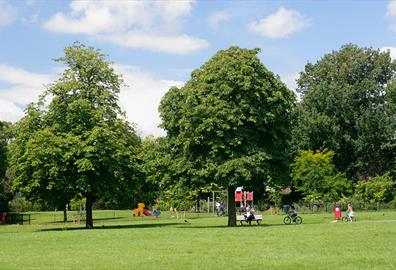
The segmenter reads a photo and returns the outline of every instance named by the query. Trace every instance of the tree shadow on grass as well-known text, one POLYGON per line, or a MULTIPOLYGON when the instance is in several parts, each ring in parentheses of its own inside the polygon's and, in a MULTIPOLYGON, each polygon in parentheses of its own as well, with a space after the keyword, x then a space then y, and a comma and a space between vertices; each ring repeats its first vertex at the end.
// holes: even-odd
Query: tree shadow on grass
MULTIPOLYGON (((96 225, 92 230, 115 229, 123 229, 144 228, 152 228, 170 226, 181 225, 181 223, 157 223, 155 224, 134 224, 114 225, 96 225)), ((56 228, 50 228, 40 229, 37 231, 41 232, 60 231, 71 231, 88 230, 84 227, 58 227, 56 228)))
POLYGON ((221 225, 194 225, 179 227, 182 228, 186 228, 201 229, 220 228, 263 228, 268 227, 287 226, 283 224, 259 224, 261 225, 253 224, 252 222, 252 225, 246 224, 240 225, 239 222, 236 226, 232 227, 228 227, 227 224, 221 225))
MULTIPOLYGON (((94 218, 94 221, 100 221, 107 220, 105 221, 115 220, 115 221, 120 219, 124 219, 126 217, 105 217, 103 218, 94 218)), ((64 222, 62 221, 48 221, 50 222, 46 222, 46 224, 60 224, 64 222)), ((68 219, 67 224, 71 224, 75 222, 77 222, 76 221, 72 219, 68 219)), ((85 222, 85 218, 81 218, 80 221, 81 222, 85 222)))

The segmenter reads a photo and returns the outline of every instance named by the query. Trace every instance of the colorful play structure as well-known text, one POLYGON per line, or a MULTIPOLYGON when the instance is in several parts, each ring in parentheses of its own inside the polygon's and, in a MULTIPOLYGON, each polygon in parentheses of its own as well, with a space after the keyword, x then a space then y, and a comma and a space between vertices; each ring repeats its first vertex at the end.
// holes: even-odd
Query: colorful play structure
POLYGON ((143 203, 138 203, 138 206, 134 211, 133 215, 137 217, 144 216, 142 215, 149 216, 153 216, 157 217, 159 216, 161 212, 159 210, 155 210, 152 212, 151 212, 146 209, 145 208, 145 204, 143 203))
POLYGON ((252 205, 253 207, 253 192, 251 192, 245 191, 243 187, 237 187, 235 191, 235 202, 239 202, 239 207, 242 208, 246 208, 249 203, 251 207, 252 205))

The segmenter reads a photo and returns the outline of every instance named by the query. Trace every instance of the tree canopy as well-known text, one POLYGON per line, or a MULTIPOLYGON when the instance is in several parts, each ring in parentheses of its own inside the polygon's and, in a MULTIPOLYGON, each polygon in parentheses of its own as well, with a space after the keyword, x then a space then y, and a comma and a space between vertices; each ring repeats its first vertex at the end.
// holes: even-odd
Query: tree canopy
POLYGON ((248 50, 237 47, 231 47, 216 54, 200 68, 192 72, 190 80, 181 88, 172 88, 161 101, 160 110, 162 125, 165 129, 170 142, 171 151, 177 163, 176 171, 183 175, 187 185, 201 185, 205 183, 214 182, 228 189, 229 199, 229 226, 235 226, 234 190, 237 185, 247 185, 263 181, 274 182, 284 180, 287 164, 287 149, 290 136, 291 113, 294 106, 294 95, 275 75, 265 68, 258 58, 259 49, 248 50))
POLYGON ((381 174, 394 168, 396 152, 395 135, 395 84, 396 64, 390 57, 389 53, 369 48, 361 48, 354 45, 345 45, 338 51, 334 51, 326 55, 314 64, 308 63, 298 79, 298 91, 303 97, 298 109, 298 121, 294 130, 294 144, 297 149, 330 149, 336 152, 334 159, 338 169, 347 172, 348 177, 359 179, 381 174))
POLYGON ((120 76, 115 74, 110 62, 105 60, 105 55, 96 50, 77 43, 72 46, 65 48, 65 56, 56 60, 65 64, 66 68, 61 77, 48 87, 38 104, 33 104, 27 108, 26 115, 20 122, 16 139, 14 145, 15 150, 13 160, 17 171, 14 186, 29 197, 52 202, 58 198, 64 203, 80 194, 86 198, 86 228, 93 228, 92 211, 92 204, 97 198, 114 195, 127 182, 134 180, 136 173, 136 155, 140 140, 136 134, 133 127, 125 120, 124 115, 117 103, 122 80, 120 76), (47 97, 49 105, 45 103, 47 97))
POLYGON ((8 166, 8 144, 11 138, 11 134, 10 130, 12 125, 8 122, 2 121, 0 121, 0 212, 6 211, 7 207, 7 203, 9 195, 9 192, 6 187, 6 173, 8 166))

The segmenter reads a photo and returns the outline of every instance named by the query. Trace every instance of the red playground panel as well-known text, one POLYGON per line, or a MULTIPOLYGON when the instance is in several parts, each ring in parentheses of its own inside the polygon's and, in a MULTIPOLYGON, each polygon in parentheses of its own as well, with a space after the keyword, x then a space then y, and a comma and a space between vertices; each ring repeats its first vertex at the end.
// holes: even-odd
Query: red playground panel
POLYGON ((235 191, 235 202, 239 202, 240 204, 239 208, 240 207, 245 207, 248 205, 247 202, 251 202, 251 205, 253 205, 253 192, 250 192, 244 191, 243 187, 238 187, 235 191))
POLYGON ((247 195, 247 201, 253 201, 253 192, 248 192, 247 195))
POLYGON ((143 211, 144 215, 149 216, 153 215, 152 214, 151 212, 146 209, 143 209, 143 211))
POLYGON ((243 192, 237 192, 235 196, 235 201, 237 202, 244 201, 245 198, 243 197, 245 197, 243 192))

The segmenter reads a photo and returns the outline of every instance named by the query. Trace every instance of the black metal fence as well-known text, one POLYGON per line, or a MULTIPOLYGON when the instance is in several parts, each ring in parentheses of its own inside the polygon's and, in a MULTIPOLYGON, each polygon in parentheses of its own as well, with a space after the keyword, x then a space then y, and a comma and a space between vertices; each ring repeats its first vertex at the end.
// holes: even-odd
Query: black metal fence
POLYGON ((1 218, 0 219, 1 223, 14 224, 19 224, 21 225, 26 224, 30 224, 31 222, 31 216, 30 214, 12 213, 0 213, 1 214, 1 218))

